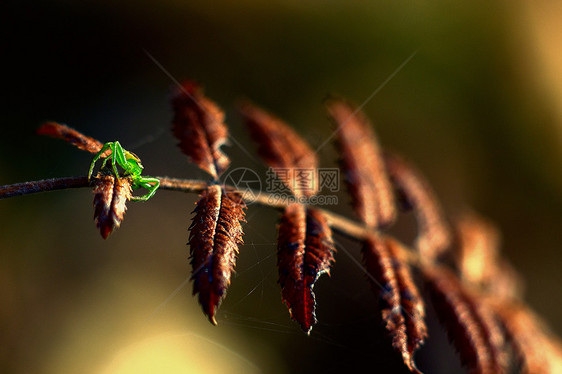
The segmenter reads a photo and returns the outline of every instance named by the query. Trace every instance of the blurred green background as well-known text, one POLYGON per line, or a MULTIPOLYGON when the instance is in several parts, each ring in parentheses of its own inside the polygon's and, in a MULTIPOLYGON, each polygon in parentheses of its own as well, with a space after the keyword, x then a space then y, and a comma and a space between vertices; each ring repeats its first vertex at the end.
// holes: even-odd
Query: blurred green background
MULTIPOLYGON (((496 222, 503 233, 504 252, 526 279, 528 301, 560 334, 562 222, 562 48, 561 5, 553 1, 478 1, 456 5, 449 2, 267 1, 250 0, 235 2, 159 1, 151 4, 129 1, 3 1, 0 7, 0 37, 3 70, 0 151, 0 185, 61 176, 85 175, 91 156, 59 141, 38 137, 33 132, 45 119, 64 122, 102 141, 118 140, 141 157, 147 174, 206 179, 205 175, 187 162, 169 132, 171 116, 169 97, 173 82, 149 57, 150 53, 175 79, 194 78, 205 85, 207 95, 224 107, 233 138, 256 155, 233 105, 239 97, 248 97, 284 118, 317 147, 332 131, 321 101, 329 93, 337 93, 359 103, 379 90, 363 109, 373 120, 382 143, 412 160, 425 172, 450 215, 471 207, 496 222), (381 88, 381 84, 414 52, 415 56, 381 88)), ((372 295, 359 268, 341 249, 331 278, 321 279, 316 288, 319 324, 307 338, 289 318, 276 283, 275 248, 276 211, 251 205, 235 279, 214 328, 205 320, 186 280, 190 273, 185 243, 195 196, 161 191, 147 204, 130 204, 123 226, 104 242, 92 222, 91 191, 78 189, 0 201, 0 371, 5 373, 292 372, 338 372, 371 365, 384 372, 399 362, 380 333, 372 295)), ((418 355, 419 367, 429 373, 448 373, 460 370, 443 333, 431 315, 430 340, 418 355)), ((265 167, 234 144, 226 150, 236 166, 251 167, 264 176, 265 167)), ((338 156, 331 144, 320 151, 323 166, 334 166, 338 156)), ((359 259, 357 244, 338 238, 340 245, 359 259)), ((336 211, 351 215, 344 191, 336 211)))

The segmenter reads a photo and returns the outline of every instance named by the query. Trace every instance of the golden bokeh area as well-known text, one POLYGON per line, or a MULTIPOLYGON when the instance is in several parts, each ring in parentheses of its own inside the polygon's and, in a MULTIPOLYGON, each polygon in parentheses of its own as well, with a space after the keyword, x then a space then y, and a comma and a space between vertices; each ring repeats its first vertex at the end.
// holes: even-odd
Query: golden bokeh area
POLYGON ((261 373, 257 367, 230 349, 193 333, 186 333, 181 335, 155 335, 154 337, 139 341, 132 341, 131 345, 119 350, 116 356, 110 360, 107 364, 100 367, 99 374, 146 374, 159 372, 174 373, 261 373))
MULTIPOLYGON (((233 336, 221 331, 212 338, 205 331, 208 324, 195 308, 189 312, 174 307, 172 303, 160 300, 162 295, 171 293, 169 289, 149 284, 134 275, 127 279, 127 274, 119 274, 118 278, 111 274, 103 274, 100 278, 105 280, 96 285, 95 289, 87 290, 82 304, 72 312, 72 318, 66 320, 60 328, 62 338, 54 342, 45 364, 45 372, 54 373, 146 374, 153 373, 258 373, 262 371, 245 356, 241 346, 247 344, 242 336, 233 336), (152 309, 152 314, 146 314, 152 309)), ((274 356, 259 348, 260 355, 266 355, 269 363, 278 365, 274 356)), ((183 293, 191 287, 183 287, 183 293)))
POLYGON ((525 29, 529 42, 529 59, 535 62, 529 64, 535 75, 530 70, 527 76, 536 76, 537 83, 544 88, 556 116, 556 137, 559 145, 558 154, 562 159, 562 49, 560 43, 562 32, 562 2, 556 1, 525 1, 522 12, 528 24, 525 29))

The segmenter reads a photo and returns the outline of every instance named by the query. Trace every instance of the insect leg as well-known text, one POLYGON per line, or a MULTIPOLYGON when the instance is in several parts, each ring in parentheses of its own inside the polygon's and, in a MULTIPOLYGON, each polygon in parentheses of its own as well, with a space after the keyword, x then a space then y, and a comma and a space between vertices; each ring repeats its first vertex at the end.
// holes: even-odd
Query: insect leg
POLYGON ((145 178, 140 176, 137 181, 134 182, 133 189, 144 188, 148 190, 148 194, 142 195, 144 196, 133 197, 132 200, 139 201, 146 201, 151 198, 159 187, 160 183, 159 179, 149 177, 145 178))
MULTIPOLYGON (((93 160, 90 166, 88 175, 88 179, 90 179, 91 175, 92 175, 95 164, 101 157, 102 155, 106 150, 111 148, 112 143, 105 143, 99 152, 95 155, 93 160)), ((106 160, 104 160, 104 165, 103 163, 102 167, 102 169, 105 164, 106 160)))

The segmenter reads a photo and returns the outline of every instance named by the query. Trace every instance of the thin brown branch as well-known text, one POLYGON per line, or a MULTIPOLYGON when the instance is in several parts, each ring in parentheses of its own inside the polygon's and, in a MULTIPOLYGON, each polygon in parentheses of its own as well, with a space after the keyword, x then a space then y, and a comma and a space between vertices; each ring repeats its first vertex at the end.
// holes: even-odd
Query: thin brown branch
POLYGON ((55 178, 37 181, 26 182, 10 185, 5 185, 0 187, 0 199, 2 199, 36 193, 67 189, 88 187, 90 184, 87 177, 66 177, 62 178, 55 178))
MULTIPOLYGON (((37 181, 33 181, 10 185, 0 186, 0 199, 58 190, 77 188, 91 187, 97 178, 91 178, 90 183, 87 177, 64 177, 37 181)), ((369 228, 362 224, 327 210, 316 208, 326 219, 329 226, 335 231, 350 238, 362 241, 370 235, 374 233, 381 234, 377 231, 369 228)), ((164 177, 156 177, 160 179, 160 190, 164 190, 179 191, 189 193, 200 193, 208 188, 208 182, 200 180, 193 180, 164 177)), ((278 209, 283 209, 288 206, 288 203, 282 200, 276 199, 274 195, 266 193, 254 191, 250 193, 246 190, 241 190, 231 186, 224 186, 229 190, 241 193, 246 203, 254 203, 278 209)), ((419 263, 419 255, 412 251, 409 250, 402 253, 409 263, 419 263)))
MULTIPOLYGON (((25 182, 16 184, 0 186, 0 199, 4 199, 13 197, 45 192, 68 189, 90 187, 98 180, 93 176, 89 182, 87 177, 63 177, 61 178, 55 178, 36 181, 25 182)), ((207 185, 206 181, 196 180, 189 180, 163 177, 159 177, 161 182, 160 189, 178 191, 199 193, 206 189, 207 185)))
MULTIPOLYGON (((65 189, 90 187, 95 182, 96 178, 92 178, 90 183, 86 177, 65 177, 37 181, 33 181, 10 185, 0 186, 0 199, 65 189)), ((315 208, 325 216, 329 226, 339 233, 353 239, 362 240, 374 231, 357 222, 327 210, 315 208)), ((184 192, 189 193, 200 193, 207 189, 208 183, 201 180, 193 180, 164 177, 158 177, 160 180, 160 190, 167 190, 184 192)), ((226 186, 227 189, 238 192, 242 194, 246 203, 256 203, 261 205, 279 209, 283 209, 288 206, 287 202, 278 199, 273 195, 266 193, 254 191, 250 193, 246 190, 239 190, 232 186, 226 186)), ((406 256, 410 262, 414 262, 418 260, 418 256, 412 252, 408 252, 406 256)))

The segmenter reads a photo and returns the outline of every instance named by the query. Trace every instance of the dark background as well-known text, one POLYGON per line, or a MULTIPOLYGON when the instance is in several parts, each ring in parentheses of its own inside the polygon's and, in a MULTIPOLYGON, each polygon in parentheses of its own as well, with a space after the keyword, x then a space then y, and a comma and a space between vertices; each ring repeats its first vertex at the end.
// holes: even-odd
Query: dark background
MULTIPOLYGON (((561 8, 550 2, 477 1, 467 4, 397 2, 384 6, 382 2, 290 1, 195 2, 163 1, 150 4, 128 1, 3 1, 0 7, 0 36, 2 59, 2 96, 0 150, 0 185, 61 176, 85 175, 92 156, 60 142, 36 136, 33 131, 45 120, 58 120, 102 141, 118 140, 141 157, 147 174, 194 178, 207 177, 186 161, 169 133, 171 114, 168 97, 174 82, 147 56, 152 55, 175 79, 194 78, 205 85, 207 94, 225 109, 233 137, 256 156, 235 109, 235 101, 244 95, 280 115, 317 147, 332 131, 321 100, 332 91, 361 104, 415 51, 415 55, 363 108, 373 120, 382 143, 414 161, 427 176, 452 216, 470 207, 493 220, 503 232, 503 251, 526 279, 528 302, 560 333, 562 204, 561 142, 562 126, 562 59, 559 45, 561 8)), ((91 192, 78 189, 0 201, 0 371, 9 373, 114 372, 252 372, 336 372, 370 366, 383 372, 399 362, 379 329, 374 299, 361 272, 345 251, 358 258, 358 244, 338 238, 340 249, 332 277, 319 280, 316 288, 319 324, 307 338, 290 319, 280 299, 275 266, 275 225, 278 213, 265 207, 250 206, 236 278, 220 311, 218 328, 208 325, 188 285, 173 293, 190 274, 185 243, 195 196, 161 191, 148 203, 131 203, 122 227, 104 242, 92 223, 91 192)), ((461 372, 456 359, 430 309, 430 338, 417 357, 420 368, 429 373, 461 372)), ((265 177, 265 168, 235 144, 227 149, 234 166, 250 167, 265 177)), ((320 151, 323 166, 334 166, 337 156, 331 144, 320 151)), ((336 211, 350 215, 347 196, 342 191, 336 211)))

